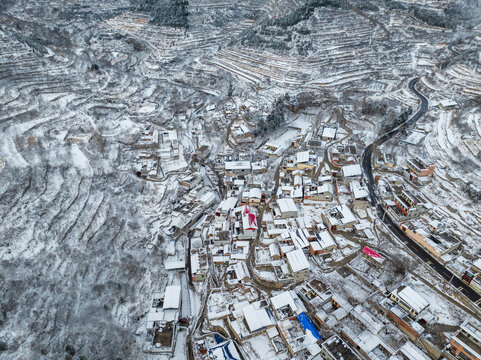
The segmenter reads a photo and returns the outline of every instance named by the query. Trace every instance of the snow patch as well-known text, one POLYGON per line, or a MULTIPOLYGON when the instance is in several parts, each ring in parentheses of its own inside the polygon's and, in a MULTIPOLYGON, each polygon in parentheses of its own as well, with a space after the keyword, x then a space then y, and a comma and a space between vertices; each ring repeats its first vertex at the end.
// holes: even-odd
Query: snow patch
POLYGON ((0 155, 5 161, 5 163, 12 167, 21 167, 23 168, 28 166, 27 162, 18 151, 14 143, 12 138, 6 135, 5 133, 1 132, 0 135, 0 155))
POLYGON ((88 159, 85 155, 79 148, 77 144, 73 144, 71 149, 71 153, 73 164, 76 168, 80 170, 80 173, 84 176, 85 176, 89 177, 93 175, 93 172, 88 159))

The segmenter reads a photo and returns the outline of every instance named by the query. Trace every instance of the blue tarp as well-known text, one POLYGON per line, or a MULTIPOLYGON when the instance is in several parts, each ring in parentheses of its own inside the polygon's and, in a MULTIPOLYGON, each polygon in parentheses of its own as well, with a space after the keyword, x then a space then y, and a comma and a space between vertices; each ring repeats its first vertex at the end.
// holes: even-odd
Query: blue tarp
POLYGON ((222 343, 226 341, 226 339, 225 339, 221 336, 218 334, 214 334, 214 338, 217 344, 218 344, 222 343))
POLYGON ((320 334, 312 321, 306 313, 300 313, 302 314, 298 315, 298 319, 305 333, 308 329, 317 340, 323 340, 322 336, 320 334))
POLYGON ((209 350, 209 355, 210 355, 216 359, 223 360, 240 360, 240 357, 234 344, 229 340, 228 340, 210 349, 209 350))

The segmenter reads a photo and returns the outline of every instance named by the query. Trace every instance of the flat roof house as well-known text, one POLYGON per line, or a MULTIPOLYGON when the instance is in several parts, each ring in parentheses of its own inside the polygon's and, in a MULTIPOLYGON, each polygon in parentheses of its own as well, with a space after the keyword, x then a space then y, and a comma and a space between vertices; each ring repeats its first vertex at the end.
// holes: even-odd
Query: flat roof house
POLYGON ((176 325, 179 315, 181 307, 181 286, 177 285, 171 285, 166 287, 164 293, 154 293, 151 306, 147 315, 146 324, 146 341, 143 348, 144 352, 155 353, 173 353, 175 346, 177 329, 176 325))
POLYGON ((151 131, 145 131, 141 133, 140 138, 136 144, 137 149, 138 148, 154 148, 158 147, 159 143, 159 135, 157 130, 153 130, 151 131))
POLYGON ((361 178, 362 174, 362 170, 359 164, 356 164, 352 165, 347 165, 342 167, 341 172, 343 178, 343 182, 346 186, 352 181, 357 179, 358 180, 361 178))
POLYGON ((296 165, 297 169, 299 169, 307 171, 312 173, 316 171, 317 165, 317 156, 313 154, 312 154, 308 151, 301 151, 303 152, 298 152, 296 155, 296 165))
POLYGON ((332 201, 334 193, 334 186, 330 183, 324 183, 320 185, 311 185, 305 186, 304 197, 305 200, 322 201, 332 201))
POLYGON ((401 229, 412 239, 428 251, 441 262, 445 263, 444 256, 452 252, 460 247, 461 241, 447 231, 431 233, 428 229, 422 226, 417 228, 416 223, 409 224, 405 223, 401 225, 401 229))
POLYGON ((417 216, 424 210, 424 206, 425 200, 420 197, 413 194, 405 190, 404 190, 399 194, 395 194, 393 200, 399 210, 402 214, 403 220, 405 219, 412 218, 417 216))
POLYGON ((230 211, 236 207, 238 200, 236 197, 229 197, 221 201, 216 210, 216 216, 223 216, 223 217, 227 216, 230 212, 230 211))
POLYGON ((352 201, 352 208, 355 210, 364 210, 370 207, 369 196, 368 198, 369 193, 367 187, 363 187, 359 182, 360 181, 353 181, 349 183, 351 193, 352 201))
POLYGON ((294 317, 300 314, 306 310, 301 300, 294 291, 290 290, 289 291, 285 291, 270 298, 271 304, 273 308, 278 319, 281 320, 294 317))
POLYGON ((309 262, 302 249, 297 249, 286 254, 291 273, 293 277, 295 282, 299 282, 304 280, 308 278, 310 274, 310 266, 309 262))
POLYGON ((289 198, 283 198, 281 199, 277 199, 277 204, 278 204, 281 215, 282 218, 286 218, 297 217, 298 215, 298 210, 296 205, 293 199, 289 198))
POLYGON ((330 232, 326 230, 324 230, 316 234, 316 238, 315 240, 310 242, 310 249, 312 254, 320 254, 329 252, 336 248, 337 246, 330 232))
POLYGON ((321 214, 323 220, 325 224, 329 231, 342 231, 349 230, 353 229, 354 225, 358 223, 357 219, 347 205, 339 205, 339 206, 329 209, 321 214))
POLYGON ((409 286, 402 285, 391 293, 390 298, 395 301, 403 308, 408 312, 412 318, 417 319, 430 305, 428 301, 409 286))
POLYGON ((274 326, 274 320, 269 312, 269 310, 265 308, 257 308, 252 304, 250 304, 245 307, 241 309, 250 332, 253 333, 261 331, 274 326))
POLYGON ((418 156, 417 156, 413 158, 412 158, 407 161, 406 165, 409 170, 410 174, 411 173, 417 177, 425 177, 432 176, 434 172, 435 166, 431 164, 427 161, 418 156))
POLYGON ((260 188, 258 188, 254 187, 249 190, 248 200, 250 205, 252 205, 256 206, 260 204, 262 196, 262 192, 260 188))
POLYGON ((177 149, 178 147, 178 140, 177 131, 175 130, 166 130, 162 132, 162 143, 165 145, 170 145, 172 148, 177 149))
POLYGON ((251 162, 247 160, 243 161, 226 161, 224 165, 225 167, 225 174, 229 176, 247 174, 251 172, 251 162))
POLYGON ((408 341, 403 345, 402 345, 398 352, 399 355, 402 355, 402 358, 408 360, 430 360, 430 357, 429 357, 425 354, 416 346, 412 343, 412 342, 408 341))
POLYGON ((337 128, 332 128, 326 127, 323 129, 322 136, 322 140, 325 141, 334 140, 336 137, 337 128))
POLYGON ((191 267, 192 281, 203 281, 206 279, 208 271, 208 265, 207 254, 204 252, 200 253, 195 250, 191 250, 191 255, 190 259, 191 263, 191 267))
POLYGON ((337 335, 334 335, 322 343, 321 348, 321 359, 328 360, 362 360, 349 345, 337 335))

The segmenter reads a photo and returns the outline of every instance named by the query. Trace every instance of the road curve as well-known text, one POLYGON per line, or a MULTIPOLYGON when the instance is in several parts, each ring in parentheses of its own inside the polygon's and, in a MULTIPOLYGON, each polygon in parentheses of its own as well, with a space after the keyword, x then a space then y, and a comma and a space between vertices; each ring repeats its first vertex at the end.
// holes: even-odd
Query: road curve
MULTIPOLYGON (((451 57, 451 59, 444 62, 440 64, 440 69, 442 70, 446 68, 451 63, 453 59, 451 57)), ((453 44, 451 44, 446 47, 456 56, 460 55, 461 53, 453 49, 453 44)))
POLYGON ((372 157, 375 149, 390 139, 395 135, 421 118, 428 111, 428 100, 414 88, 419 78, 415 78, 409 82, 409 88, 421 101, 418 111, 409 119, 397 127, 382 135, 372 143, 365 148, 362 155, 362 166, 370 196, 372 206, 376 208, 378 217, 391 231, 398 239, 402 242, 420 259, 428 265, 435 271, 471 300, 477 307, 481 307, 479 303, 481 296, 473 289, 445 267, 429 253, 403 232, 397 224, 384 209, 377 193, 373 178, 372 167, 372 157))

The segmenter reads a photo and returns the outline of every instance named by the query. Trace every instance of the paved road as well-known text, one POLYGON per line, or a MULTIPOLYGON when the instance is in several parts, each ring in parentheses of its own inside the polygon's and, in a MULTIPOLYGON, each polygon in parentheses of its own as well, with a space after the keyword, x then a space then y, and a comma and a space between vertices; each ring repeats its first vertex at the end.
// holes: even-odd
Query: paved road
POLYGON ((429 253, 403 232, 382 206, 381 202, 377 194, 373 178, 372 167, 372 155, 376 148, 390 139, 399 132, 413 124, 423 116, 428 111, 428 100, 420 93, 416 90, 415 86, 419 78, 415 78, 409 82, 409 88, 421 101, 419 110, 409 119, 404 123, 383 135, 363 150, 362 167, 366 177, 372 206, 376 207, 377 211, 377 215, 399 240, 403 242, 406 246, 424 262, 426 263, 434 270, 445 279, 466 296, 480 308, 481 305, 477 302, 481 300, 481 296, 473 289, 441 264, 429 253))
MULTIPOLYGON (((451 59, 446 61, 442 63, 441 62, 440 69, 442 70, 446 68, 451 63, 453 59, 451 59)), ((461 54, 461 53, 453 49, 453 45, 451 44, 446 47, 450 50, 450 51, 454 53, 455 56, 457 56, 461 54)))

